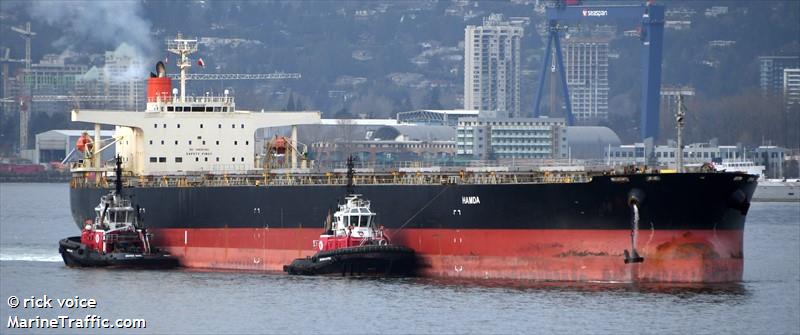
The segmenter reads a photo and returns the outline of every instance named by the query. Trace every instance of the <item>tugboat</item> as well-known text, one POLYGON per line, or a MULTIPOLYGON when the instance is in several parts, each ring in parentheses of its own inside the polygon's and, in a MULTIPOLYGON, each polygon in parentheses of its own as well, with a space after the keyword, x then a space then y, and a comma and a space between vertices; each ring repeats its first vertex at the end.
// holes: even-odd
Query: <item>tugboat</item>
POLYGON ((336 212, 327 216, 325 223, 325 230, 319 239, 312 242, 312 247, 320 251, 310 257, 296 259, 289 265, 284 265, 283 270, 291 275, 333 275, 340 274, 344 276, 405 276, 414 274, 416 266, 415 250, 402 246, 391 244, 382 227, 376 227, 375 219, 376 215, 370 208, 370 201, 365 199, 359 194, 353 194, 352 189, 353 163, 351 157, 348 161, 348 193, 343 204, 339 204, 336 212))
POLYGON ((95 208, 96 216, 95 221, 88 220, 80 236, 69 237, 59 241, 59 251, 66 265, 70 267, 117 267, 140 268, 170 268, 178 266, 178 260, 169 254, 151 246, 150 241, 152 235, 142 226, 138 206, 134 207, 130 198, 122 194, 122 177, 121 160, 117 157, 115 190, 101 197, 100 202, 95 208))

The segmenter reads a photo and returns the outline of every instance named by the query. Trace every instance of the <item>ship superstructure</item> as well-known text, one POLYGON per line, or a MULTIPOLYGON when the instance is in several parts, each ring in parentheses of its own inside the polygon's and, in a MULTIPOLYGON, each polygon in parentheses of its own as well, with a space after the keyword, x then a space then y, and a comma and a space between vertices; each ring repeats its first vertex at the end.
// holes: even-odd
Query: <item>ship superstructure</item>
MULTIPOLYGON (((148 79, 147 104, 145 112, 82 110, 72 110, 72 121, 82 121, 96 124, 96 130, 102 124, 116 126, 115 140, 117 153, 122 157, 124 169, 138 175, 151 175, 184 174, 189 171, 200 171, 226 173, 244 173, 256 168, 255 132, 261 128, 320 123, 320 112, 254 112, 236 109, 234 98, 225 91, 222 96, 209 94, 194 97, 186 94, 186 76, 191 65, 189 55, 197 50, 197 40, 179 37, 168 43, 168 49, 180 56, 180 90, 172 87, 171 79, 167 76, 163 64, 157 65, 157 73, 148 79)), ((99 155, 93 155, 98 158, 80 167, 87 171, 105 169, 99 161, 99 155)))

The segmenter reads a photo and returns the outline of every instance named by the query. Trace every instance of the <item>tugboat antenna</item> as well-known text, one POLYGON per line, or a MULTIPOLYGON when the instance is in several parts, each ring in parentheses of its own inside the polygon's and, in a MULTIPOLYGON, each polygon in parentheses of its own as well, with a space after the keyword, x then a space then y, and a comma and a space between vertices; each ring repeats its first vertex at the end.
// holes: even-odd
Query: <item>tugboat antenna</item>
POLYGON ((121 157, 117 154, 116 161, 116 165, 115 172, 116 176, 115 185, 115 189, 117 194, 121 194, 122 190, 122 174, 121 161, 121 157))
POLYGON ((354 179, 354 159, 352 155, 348 157, 347 162, 347 172, 346 176, 347 178, 347 182, 346 191, 348 195, 356 193, 354 191, 353 177, 354 179))

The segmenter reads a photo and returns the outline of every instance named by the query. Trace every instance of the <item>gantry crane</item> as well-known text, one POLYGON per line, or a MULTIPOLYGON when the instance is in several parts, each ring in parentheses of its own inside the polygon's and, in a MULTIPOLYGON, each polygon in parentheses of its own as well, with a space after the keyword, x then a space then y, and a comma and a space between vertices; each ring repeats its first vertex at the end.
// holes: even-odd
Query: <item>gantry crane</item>
POLYGON ((642 5, 582 5, 576 0, 558 0, 545 10, 548 21, 548 40, 534 107, 534 116, 538 117, 540 113, 540 104, 548 66, 551 60, 551 50, 555 55, 555 59, 561 82, 562 93, 565 99, 566 115, 568 125, 574 125, 574 118, 568 90, 560 42, 560 32, 564 27, 558 23, 564 21, 595 20, 608 18, 617 19, 639 19, 641 23, 641 29, 640 39, 642 43, 642 50, 641 54, 642 72, 641 122, 640 131, 642 139, 651 138, 657 138, 658 133, 663 34, 665 8, 661 5, 654 5, 650 1, 642 5))

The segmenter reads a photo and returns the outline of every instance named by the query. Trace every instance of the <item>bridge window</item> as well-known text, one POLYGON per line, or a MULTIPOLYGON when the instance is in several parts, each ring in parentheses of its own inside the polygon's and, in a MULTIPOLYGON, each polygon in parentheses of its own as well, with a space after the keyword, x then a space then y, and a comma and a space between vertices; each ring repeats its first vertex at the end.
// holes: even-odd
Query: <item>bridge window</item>
POLYGON ((153 143, 152 139, 151 141, 150 139, 149 144, 152 145, 153 143))
POLYGON ((241 123, 240 128, 244 129, 244 124, 242 124, 241 123))
POLYGON ((165 143, 165 141, 163 140, 161 140, 161 145, 164 145, 165 143))
POLYGON ((199 162, 199 157, 195 157, 195 161, 198 162, 199 162))
POLYGON ((246 140, 245 145, 249 145, 249 141, 247 141, 246 140))
POLYGON ((234 141, 234 145, 238 145, 238 141, 234 141))
POLYGON ((193 112, 202 112, 204 111, 204 107, 200 106, 202 107, 195 107, 197 106, 191 108, 192 113, 193 112))
POLYGON ((165 163, 166 161, 166 157, 159 157, 159 163, 165 163))
POLYGON ((149 160, 151 163, 155 163, 157 162, 157 158, 155 157, 150 157, 149 160))
POLYGON ((177 124, 177 128, 180 128, 180 124, 177 124))
POLYGON ((232 162, 235 162, 235 157, 232 157, 232 162))
POLYGON ((220 124, 218 124, 218 128, 221 129, 222 125, 220 124))
POLYGON ((200 126, 201 130, 203 128, 203 124, 201 122, 200 126))
POLYGON ((232 124, 232 129, 235 129, 235 124, 232 124))
POLYGON ((204 161, 207 162, 208 161, 208 157, 204 157, 204 161))
POLYGON ((219 162, 219 157, 216 157, 216 161, 219 162))
POLYGON ((167 128, 167 124, 163 124, 163 128, 167 128))
POLYGON ((178 141, 176 141, 178 140, 174 141, 175 145, 178 145, 178 141))
POLYGON ((207 142, 203 140, 202 143, 202 145, 205 145, 206 143, 207 142))
POLYGON ((241 162, 244 162, 244 157, 241 157, 241 162))
POLYGON ((182 163, 182 157, 175 157, 175 162, 178 163, 182 163))
POLYGON ((154 128, 157 128, 157 124, 154 124, 154 128))
POLYGON ((216 141, 216 145, 219 145, 219 141, 216 141))

